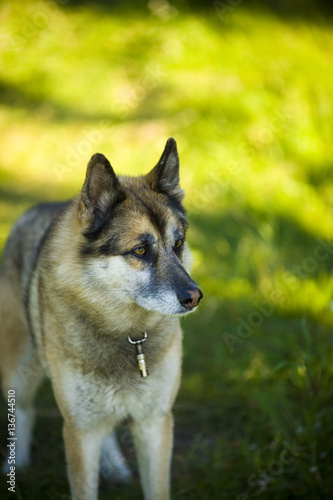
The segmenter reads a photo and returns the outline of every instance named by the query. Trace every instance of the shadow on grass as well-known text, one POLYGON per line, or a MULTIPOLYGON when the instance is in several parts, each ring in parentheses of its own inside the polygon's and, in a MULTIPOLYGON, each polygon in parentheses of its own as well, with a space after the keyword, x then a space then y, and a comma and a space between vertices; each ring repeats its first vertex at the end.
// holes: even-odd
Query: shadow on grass
POLYGON ((23 191, 14 189, 10 186, 1 185, 0 188, 0 200, 5 203, 23 206, 25 207, 32 206, 38 203, 43 200, 42 192, 28 190, 23 191))
MULTIPOLYGON (((296 273, 299 268, 308 258, 312 258, 316 249, 320 244, 318 239, 311 234, 294 218, 282 215, 262 213, 244 208, 240 210, 236 207, 231 206, 229 210, 220 215, 216 213, 209 215, 197 213, 190 213, 190 239, 194 247, 199 249, 203 256, 203 265, 214 279, 220 280, 221 286, 233 277, 243 278, 247 280, 253 285, 259 286, 258 281, 263 274, 269 275, 279 268, 296 273)), ((329 275, 333 270, 333 255, 322 246, 322 253, 327 253, 327 258, 317 262, 317 268, 312 272, 304 272, 310 279, 316 279, 321 271, 329 275)))
POLYGON ((231 11, 244 5, 250 8, 263 10, 271 12, 277 16, 286 19, 305 19, 312 22, 314 14, 320 14, 324 17, 333 15, 333 6, 331 0, 321 0, 317 1, 311 0, 300 0, 296 2, 291 2, 287 0, 265 0, 265 2, 259 2, 256 0, 217 1, 207 2, 204 0, 173 0, 170 4, 166 2, 148 2, 145 0, 140 0, 134 3, 130 0, 123 1, 117 0, 110 1, 106 0, 71 0, 71 2, 65 3, 64 8, 70 8, 73 6, 98 6, 101 11, 107 12, 121 7, 128 12, 134 10, 148 14, 152 11, 162 18, 167 15, 168 7, 174 7, 183 13, 187 12, 199 14, 204 14, 214 9, 215 6, 226 11, 231 11))
POLYGON ((0 90, 1 100, 4 105, 14 108, 23 109, 36 116, 41 116, 44 120, 62 122, 75 121, 89 123, 101 122, 104 120, 111 120, 113 124, 120 122, 121 118, 116 115, 104 114, 106 115, 96 114, 90 114, 82 112, 82 110, 75 109, 67 106, 63 106, 55 102, 48 96, 44 97, 42 92, 43 84, 36 78, 34 82, 33 87, 38 90, 38 94, 29 92, 24 85, 21 88, 0 79, 0 90))

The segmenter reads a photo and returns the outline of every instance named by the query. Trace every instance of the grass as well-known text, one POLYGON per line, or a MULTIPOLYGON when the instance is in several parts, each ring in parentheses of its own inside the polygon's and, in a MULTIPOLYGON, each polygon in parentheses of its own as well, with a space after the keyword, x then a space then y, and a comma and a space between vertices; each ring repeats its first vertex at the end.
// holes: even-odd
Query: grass
MULTIPOLYGON (((156 162, 169 135, 177 138, 181 161, 181 179, 191 224, 189 238, 195 258, 193 275, 206 295, 199 313, 184 320, 184 365, 182 385, 175 409, 176 422, 173 473, 173 498, 190 500, 221 499, 330 499, 333 486, 332 333, 332 220, 333 181, 332 168, 333 80, 332 61, 333 39, 330 20, 318 15, 300 18, 242 4, 228 11, 222 20, 215 8, 196 12, 177 3, 150 2, 149 6, 131 7, 127 4, 75 3, 7 1, 0 9, 1 40, 0 169, 0 242, 2 246, 15 219, 36 201, 69 198, 81 188, 88 159, 96 151, 104 152, 118 172, 137 174, 147 172, 156 162)), ((32 467, 18 478, 17 498, 26 500, 65 498, 68 493, 60 420, 49 384, 45 384, 39 394, 32 467)), ((101 484, 100 498, 140 499, 137 476, 133 486, 101 484)), ((136 467, 133 451, 125 428, 119 434, 134 471, 136 467)), ((1 454, 5 454, 6 406, 1 400, 1 454)), ((0 498, 12 498, 2 477, 0 484, 0 498)))

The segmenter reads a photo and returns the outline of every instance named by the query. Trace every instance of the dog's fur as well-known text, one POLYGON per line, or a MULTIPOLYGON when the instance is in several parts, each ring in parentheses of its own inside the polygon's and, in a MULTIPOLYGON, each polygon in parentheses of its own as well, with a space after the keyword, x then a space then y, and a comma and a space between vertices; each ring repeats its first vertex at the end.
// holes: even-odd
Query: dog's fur
POLYGON ((16 390, 17 426, 17 467, 28 465, 30 441, 33 424, 33 397, 45 372, 51 379, 55 396, 64 420, 64 438, 72 498, 76 500, 96 500, 101 447, 111 460, 113 471, 125 480, 130 474, 113 435, 109 435, 117 424, 126 421, 130 425, 137 451, 140 474, 146 500, 166 500, 169 496, 169 475, 173 421, 171 411, 179 386, 181 370, 181 331, 178 317, 195 309, 203 295, 189 276, 190 256, 185 240, 187 221, 182 203, 183 193, 179 186, 179 166, 176 142, 169 138, 159 163, 148 175, 139 177, 117 177, 107 159, 101 154, 94 155, 88 165, 85 183, 79 196, 67 203, 38 205, 22 216, 14 226, 6 246, 0 278, 1 329, 0 366, 4 394, 10 389, 16 390), (142 338, 145 331, 149 337, 143 345, 150 377, 140 379, 134 346, 128 342, 128 337, 142 338))

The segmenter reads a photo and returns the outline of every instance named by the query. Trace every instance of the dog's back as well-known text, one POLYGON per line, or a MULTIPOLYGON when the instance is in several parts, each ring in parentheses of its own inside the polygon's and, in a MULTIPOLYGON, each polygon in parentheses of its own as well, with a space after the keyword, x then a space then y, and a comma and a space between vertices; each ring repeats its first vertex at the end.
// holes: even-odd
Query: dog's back
POLYGON ((5 247, 0 274, 0 322, 2 333, 0 337, 0 363, 1 379, 4 392, 6 392, 12 384, 11 375, 20 357, 30 341, 29 323, 27 305, 29 294, 29 284, 42 242, 52 222, 65 207, 68 203, 47 203, 40 204, 24 213, 13 226, 5 247))
POLYGON ((3 260, 0 272, 0 278, 18 279, 21 285, 23 298, 26 296, 28 283, 30 278, 31 272, 35 264, 42 241, 52 222, 68 203, 59 203, 46 203, 40 204, 32 208, 22 215, 16 222, 12 228, 4 250, 3 260))

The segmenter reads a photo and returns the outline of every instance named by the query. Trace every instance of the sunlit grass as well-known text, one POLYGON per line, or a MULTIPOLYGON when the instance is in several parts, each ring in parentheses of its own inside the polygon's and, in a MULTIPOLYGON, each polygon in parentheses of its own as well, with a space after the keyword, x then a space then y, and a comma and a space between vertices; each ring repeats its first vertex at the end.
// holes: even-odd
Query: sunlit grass
MULTIPOLYGON (((266 218, 289 217, 309 235, 330 238, 332 234, 332 178, 326 182, 332 148, 328 121, 331 117, 332 76, 329 71, 331 38, 328 27, 296 22, 283 22, 268 14, 256 13, 257 23, 245 8, 235 10, 227 23, 221 23, 215 13, 206 18, 183 14, 165 20, 134 11, 125 19, 122 11, 103 12, 97 7, 62 8, 41 3, 37 5, 15 2, 3 9, 3 41, 2 60, 5 70, 2 82, 6 98, 2 106, 1 120, 4 131, 1 138, 0 159, 3 173, 17 185, 30 183, 49 197, 66 197, 80 189, 88 157, 97 150, 105 153, 120 172, 144 173, 156 162, 167 136, 172 135, 178 139, 183 169, 182 182, 187 192, 189 210, 207 213, 225 212, 233 203, 247 218, 247 210, 254 211, 266 218)), ((267 244, 268 260, 273 246, 264 237, 261 246, 267 244)))
MULTIPOLYGON (((326 408, 330 399, 332 340, 332 270, 333 204, 332 135, 333 113, 332 26, 325 20, 284 18, 264 9, 252 9, 244 2, 232 9, 222 22, 215 9, 201 13, 152 1, 144 8, 97 3, 84 4, 8 1, 0 7, 0 93, 0 244, 2 248, 13 221, 29 206, 42 200, 65 199, 77 193, 82 185, 89 156, 98 151, 108 156, 116 172, 135 175, 147 172, 155 165, 169 136, 177 139, 181 163, 181 183, 187 192, 186 205, 191 223, 189 237, 194 257, 193 273, 206 295, 200 312, 184 321, 184 376, 177 416, 179 424, 196 435, 187 456, 176 448, 176 485, 179 499, 217 498, 216 490, 227 500, 255 492, 248 485, 249 476, 278 459, 283 439, 297 439, 305 448, 298 461, 267 483, 260 498, 325 498, 327 478, 331 472, 332 445, 324 439, 332 428, 332 416, 326 408), (257 326, 249 327, 246 338, 238 335, 239 326, 260 315, 264 316, 257 326), (235 335, 232 351, 223 334, 235 335), (259 313, 265 305, 271 313, 259 313)), ((42 485, 36 496, 46 498, 42 485)))

